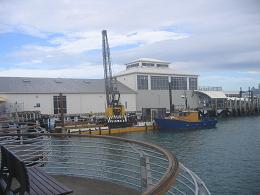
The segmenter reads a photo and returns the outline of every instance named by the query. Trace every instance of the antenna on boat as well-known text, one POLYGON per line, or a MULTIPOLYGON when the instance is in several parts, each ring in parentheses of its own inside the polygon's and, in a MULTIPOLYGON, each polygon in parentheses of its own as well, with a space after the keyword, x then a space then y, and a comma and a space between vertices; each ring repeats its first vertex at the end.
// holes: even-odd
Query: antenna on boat
POLYGON ((185 109, 186 111, 188 107, 187 96, 186 91, 184 91, 184 95, 180 96, 183 98, 184 98, 185 102, 185 109))
POLYGON ((169 82, 169 96, 170 110, 170 115, 173 113, 174 109, 174 104, 172 104, 172 82, 173 81, 169 82))

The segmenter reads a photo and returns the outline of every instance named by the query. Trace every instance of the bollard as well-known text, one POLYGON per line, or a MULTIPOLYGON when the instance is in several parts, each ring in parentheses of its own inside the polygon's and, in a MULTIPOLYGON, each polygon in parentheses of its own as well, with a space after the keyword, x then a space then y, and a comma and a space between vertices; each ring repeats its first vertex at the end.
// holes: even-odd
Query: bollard
POLYGON ((91 134, 91 129, 89 129, 89 134, 91 134))
POLYGON ((79 129, 79 134, 81 134, 81 129, 79 129))
POLYGON ((145 130, 147 133, 147 125, 145 121, 145 130))
POLYGON ((99 135, 101 135, 101 127, 99 125, 99 135))

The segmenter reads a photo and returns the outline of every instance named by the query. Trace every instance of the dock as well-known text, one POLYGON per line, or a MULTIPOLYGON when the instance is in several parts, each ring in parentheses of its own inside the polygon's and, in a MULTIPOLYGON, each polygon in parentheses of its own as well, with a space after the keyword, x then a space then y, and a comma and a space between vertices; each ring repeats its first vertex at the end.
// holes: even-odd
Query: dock
POLYGON ((111 128, 111 129, 108 127, 92 127, 86 128, 88 127, 82 127, 82 128, 74 126, 75 127, 64 127, 62 131, 59 126, 58 131, 60 132, 64 131, 68 133, 84 134, 103 135, 107 135, 125 133, 136 132, 140 132, 156 130, 158 129, 155 123, 143 123, 143 125, 141 126, 136 126, 117 128, 111 128))

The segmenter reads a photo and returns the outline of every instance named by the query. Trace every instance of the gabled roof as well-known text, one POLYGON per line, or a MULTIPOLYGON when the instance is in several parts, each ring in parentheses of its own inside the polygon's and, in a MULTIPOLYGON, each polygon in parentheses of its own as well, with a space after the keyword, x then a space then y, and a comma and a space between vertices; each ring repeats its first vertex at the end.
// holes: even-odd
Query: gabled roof
MULTIPOLYGON (((83 79, 61 78, 39 78, 17 77, 0 77, 0 93, 57 93, 84 93, 91 94, 100 93, 105 94, 105 86, 104 79, 83 79)), ((118 81, 118 88, 121 94, 135 94, 136 92, 124 85, 118 81)))

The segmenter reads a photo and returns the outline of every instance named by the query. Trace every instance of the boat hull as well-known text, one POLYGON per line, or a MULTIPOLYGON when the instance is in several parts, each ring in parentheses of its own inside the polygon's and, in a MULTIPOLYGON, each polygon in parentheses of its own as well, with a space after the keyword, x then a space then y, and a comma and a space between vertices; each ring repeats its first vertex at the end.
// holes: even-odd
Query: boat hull
POLYGON ((203 120, 196 122, 189 122, 180 120, 170 119, 166 119, 156 118, 155 121, 160 130, 170 130, 185 129, 189 130, 190 129, 197 129, 208 128, 212 128, 216 126, 217 120, 215 119, 209 119, 203 120))

